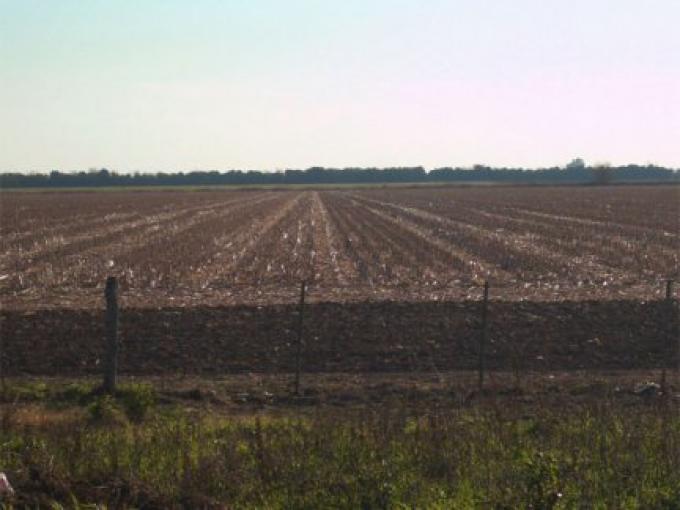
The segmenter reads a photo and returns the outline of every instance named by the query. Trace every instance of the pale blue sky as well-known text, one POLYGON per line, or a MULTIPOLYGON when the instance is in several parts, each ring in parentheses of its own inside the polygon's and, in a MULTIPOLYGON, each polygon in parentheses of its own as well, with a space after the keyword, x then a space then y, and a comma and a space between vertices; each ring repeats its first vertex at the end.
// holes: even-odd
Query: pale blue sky
POLYGON ((121 171, 135 171, 326 166, 458 165, 539 166, 562 165, 577 155, 591 162, 656 163, 680 168, 680 0, 425 0, 263 1, 0 0, 0 171, 70 170, 104 166, 121 171))

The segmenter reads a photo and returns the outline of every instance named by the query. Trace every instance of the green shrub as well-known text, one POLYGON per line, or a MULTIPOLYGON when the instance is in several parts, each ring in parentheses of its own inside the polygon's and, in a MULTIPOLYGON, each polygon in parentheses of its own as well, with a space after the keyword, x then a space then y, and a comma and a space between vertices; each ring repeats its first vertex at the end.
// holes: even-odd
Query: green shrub
POLYGON ((116 395, 128 418, 132 421, 137 422, 141 422, 155 405, 156 401, 156 394, 154 388, 150 384, 140 383, 132 383, 120 387, 116 395))
POLYGON ((126 423, 125 415, 121 410, 116 401, 111 395, 101 395, 96 398, 87 408, 90 423, 100 425, 120 425, 126 423))
POLYGON ((8 401, 30 402, 35 401, 44 401, 49 395, 49 388, 47 384, 42 382, 23 382, 25 383, 8 385, 4 392, 3 400, 8 401))
POLYGON ((67 403, 74 403, 82 405, 87 403, 94 398, 93 389, 94 391, 94 385, 87 383, 71 383, 55 393, 55 400, 67 403))

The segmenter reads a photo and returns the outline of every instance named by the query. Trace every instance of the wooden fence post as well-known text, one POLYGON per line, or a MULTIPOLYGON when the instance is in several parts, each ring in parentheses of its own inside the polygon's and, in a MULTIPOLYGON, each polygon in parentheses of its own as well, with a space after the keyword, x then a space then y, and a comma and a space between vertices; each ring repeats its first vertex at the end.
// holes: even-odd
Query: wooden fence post
MULTIPOLYGON (((675 368, 678 369, 679 362, 678 358, 679 350, 677 345, 672 345, 675 339, 674 311, 673 294, 673 280, 670 279, 666 281, 665 290, 665 307, 668 312, 666 327, 662 329, 662 340, 667 334, 671 352, 675 351, 675 368)), ((664 397, 668 397, 667 380, 667 372, 666 361, 665 358, 662 362, 661 385, 661 392, 664 397)))
POLYGON ((6 388, 7 390, 6 384, 4 364, 5 352, 3 336, 4 335, 0 334, 0 387, 3 394, 6 394, 6 388))
POLYGON ((303 280, 301 285, 299 306, 298 313, 298 326, 297 330, 296 353, 295 379, 294 384, 294 391, 295 395, 299 395, 300 381, 301 364, 302 344, 303 332, 304 310, 305 302, 306 282, 303 280))
POLYGON ((108 277, 106 283, 105 291, 106 305, 106 317, 105 321, 106 331, 106 341, 105 358, 103 366, 104 371, 103 378, 103 391, 110 394, 115 393, 117 378, 118 335, 118 283, 116 277, 108 277))
POLYGON ((485 368, 485 344, 486 346, 488 332, 487 315, 489 288, 488 281, 485 281, 482 308, 482 319, 480 340, 479 353, 479 364, 478 369, 479 373, 478 388, 480 392, 482 391, 484 382, 485 368))
POLYGON ((676 308, 673 293, 673 287, 674 281, 670 278, 666 283, 666 287, 665 298, 668 311, 668 328, 669 342, 672 344, 676 344, 673 347, 675 351, 675 367, 676 372, 680 371, 680 336, 677 329, 679 325, 677 322, 678 318, 676 315, 676 308))

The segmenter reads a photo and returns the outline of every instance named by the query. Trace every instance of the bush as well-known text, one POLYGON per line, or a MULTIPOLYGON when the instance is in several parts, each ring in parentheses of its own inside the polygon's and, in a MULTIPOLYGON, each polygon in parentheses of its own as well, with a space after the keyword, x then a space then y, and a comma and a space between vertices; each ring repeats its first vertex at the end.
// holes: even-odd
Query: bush
POLYGON ((125 415, 121 410, 112 396, 108 395, 101 395, 94 400, 87 408, 88 415, 91 423, 101 425, 112 425, 112 426, 124 424, 127 422, 125 415))
POLYGON ((156 401, 156 394, 154 389, 150 384, 138 383, 124 385, 118 390, 117 395, 118 399, 124 410, 127 416, 131 421, 140 422, 146 417, 150 409, 154 408, 156 401))
POLYGON ((43 401, 49 396, 49 386, 43 382, 29 382, 13 385, 6 387, 3 393, 3 400, 11 402, 14 401, 26 402, 43 401))
POLYGON ((67 403, 87 404, 93 397, 93 390, 94 388, 92 384, 84 383, 70 383, 58 392, 55 395, 55 401, 67 403))

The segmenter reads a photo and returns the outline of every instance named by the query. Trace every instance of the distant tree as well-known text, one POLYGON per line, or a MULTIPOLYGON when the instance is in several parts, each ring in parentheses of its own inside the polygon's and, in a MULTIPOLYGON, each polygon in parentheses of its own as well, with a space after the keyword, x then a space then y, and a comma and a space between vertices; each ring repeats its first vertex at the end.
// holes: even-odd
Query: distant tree
POLYGON ((575 158, 570 162, 566 165, 566 169, 569 170, 580 170, 585 168, 585 161, 581 158, 575 158))
POLYGON ((605 185, 611 183, 613 176, 613 172, 611 167, 608 163, 596 164, 592 169, 593 175, 593 183, 600 185, 605 185))
POLYGON ((145 174, 136 172, 132 174, 122 174, 103 168, 67 173, 54 170, 48 174, 0 173, 0 188, 27 187, 70 187, 176 185, 211 185, 230 184, 239 185, 262 184, 276 185, 295 184, 383 183, 398 182, 402 183, 435 182, 507 182, 536 184, 583 183, 606 184, 614 180, 618 182, 680 182, 680 171, 652 165, 643 166, 633 165, 614 167, 607 165, 597 165, 593 167, 585 167, 582 159, 575 159, 564 169, 556 167, 535 169, 515 168, 494 168, 479 164, 471 168, 458 168, 446 167, 434 169, 428 172, 422 167, 363 168, 357 167, 340 169, 334 168, 312 167, 305 170, 289 169, 284 171, 268 172, 257 170, 203 171, 145 174))

